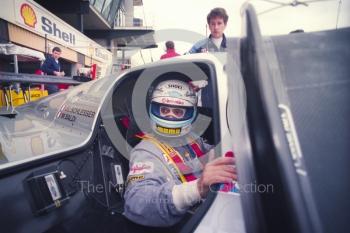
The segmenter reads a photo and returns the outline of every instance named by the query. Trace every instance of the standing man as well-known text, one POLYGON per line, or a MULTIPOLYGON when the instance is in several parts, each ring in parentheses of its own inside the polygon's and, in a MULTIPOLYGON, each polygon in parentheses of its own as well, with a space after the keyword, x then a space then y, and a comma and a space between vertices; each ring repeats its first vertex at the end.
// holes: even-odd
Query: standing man
POLYGON ((224 34, 224 30, 225 30, 227 25, 228 19, 229 18, 224 8, 213 8, 207 16, 207 22, 211 33, 208 38, 205 39, 200 41, 193 45, 189 52, 190 53, 213 52, 224 52, 226 49, 226 38, 224 34))
MULTIPOLYGON (((54 47, 52 50, 52 55, 45 60, 41 68, 43 72, 47 74, 48 75, 53 75, 63 77, 65 74, 65 72, 60 70, 62 69, 61 68, 60 63, 58 59, 60 58, 62 50, 58 47, 54 47)), ((49 94, 52 94, 59 91, 59 89, 66 89, 66 84, 61 84, 60 86, 53 84, 47 84, 46 87, 48 91, 49 94), (65 85, 65 86, 61 86, 64 85, 65 85)))
POLYGON ((173 57, 178 56, 180 56, 180 54, 176 53, 175 50, 174 42, 172 41, 168 41, 165 43, 166 47, 166 53, 161 56, 160 59, 164 59, 173 57))

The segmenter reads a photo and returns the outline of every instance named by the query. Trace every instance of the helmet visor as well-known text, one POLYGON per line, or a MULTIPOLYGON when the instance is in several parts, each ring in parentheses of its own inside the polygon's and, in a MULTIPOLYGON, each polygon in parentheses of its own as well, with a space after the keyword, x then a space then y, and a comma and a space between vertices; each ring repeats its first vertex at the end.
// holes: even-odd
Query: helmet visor
POLYGON ((157 102, 152 102, 151 105, 151 113, 157 117, 161 119, 167 120, 178 121, 182 121, 187 120, 192 118, 194 113, 194 107, 174 106, 156 103, 157 102))

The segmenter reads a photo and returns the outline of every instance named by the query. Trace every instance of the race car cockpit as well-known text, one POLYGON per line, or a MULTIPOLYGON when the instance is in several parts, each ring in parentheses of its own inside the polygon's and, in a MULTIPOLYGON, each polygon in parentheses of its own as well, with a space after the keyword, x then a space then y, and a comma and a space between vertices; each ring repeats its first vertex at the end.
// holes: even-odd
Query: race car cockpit
MULTIPOLYGON (((12 215, 21 209, 22 217, 16 220, 27 224, 19 225, 8 222, 5 228, 13 232, 19 232, 28 227, 39 232, 111 232, 117 228, 122 232, 178 232, 192 216, 194 212, 189 212, 179 224, 165 228, 141 226, 130 221, 123 216, 125 184, 129 169, 129 152, 140 140, 136 135, 148 130, 148 124, 144 122, 148 117, 147 112, 142 112, 136 103, 145 103, 147 91, 153 79, 170 79, 174 77, 185 76, 198 85, 203 81, 205 83, 201 91, 201 103, 198 109, 197 132, 211 144, 216 145, 220 142, 221 134, 219 103, 223 105, 225 100, 218 98, 218 82, 225 82, 224 76, 218 81, 217 76, 221 74, 223 65, 219 62, 215 64, 209 60, 197 59, 179 59, 175 61, 166 61, 132 70, 116 81, 114 77, 99 81, 95 84, 87 83, 84 88, 68 93, 64 93, 18 108, 15 122, 8 119, 7 127, 14 123, 14 127, 22 126, 23 132, 12 135, 12 146, 25 139, 29 132, 34 133, 29 137, 31 148, 18 150, 9 157, 11 141, 3 140, 2 147, 3 166, 7 166, 7 172, 24 168, 23 172, 16 172, 9 181, 20 180, 23 186, 10 187, 2 194, 1 201, 5 198, 13 199, 10 193, 21 193, 22 197, 17 199, 18 207, 5 207, 13 201, 4 202, 4 207, 10 210, 7 214, 12 215), (33 122, 19 120, 25 117, 25 113, 31 111, 33 122), (55 156, 46 156, 38 161, 38 155, 52 152, 55 156), (37 132, 31 130, 30 125, 41 125, 37 132), (27 160, 34 160, 30 163, 21 163, 28 154, 27 160), (45 120, 54 122, 45 126, 45 120), (18 166, 8 166, 19 162, 18 166), (57 106, 57 110, 55 114, 53 108, 57 106), (49 136, 50 142, 44 139, 49 136), (25 151, 30 152, 25 156, 25 151), (75 149, 70 147, 76 145, 75 149)), ((5 128, 3 132, 10 132, 5 128)))
POLYGON ((122 73, 85 83, 71 89, 16 108, 16 114, 11 118, 0 116, 0 232, 22 233, 27 232, 65 233, 78 232, 179 232, 183 233, 222 232, 341 232, 349 228, 347 199, 350 188, 350 182, 345 182, 349 176, 349 93, 350 55, 349 48, 350 28, 327 31, 266 37, 261 36, 254 9, 249 4, 243 12, 243 38, 228 38, 228 52, 223 54, 197 54, 168 59, 133 68, 122 73), (141 141, 137 136, 149 130, 148 113, 146 106, 148 91, 153 81, 158 78, 164 79, 185 76, 199 88, 200 103, 195 128, 196 132, 214 146, 218 155, 224 155, 226 151, 233 151, 236 158, 240 193, 213 191, 200 205, 188 212, 179 223, 168 227, 151 227, 137 224, 124 217, 124 196, 129 168, 129 151, 141 141), (267 189, 262 191, 257 188, 273 188, 272 193, 267 189))

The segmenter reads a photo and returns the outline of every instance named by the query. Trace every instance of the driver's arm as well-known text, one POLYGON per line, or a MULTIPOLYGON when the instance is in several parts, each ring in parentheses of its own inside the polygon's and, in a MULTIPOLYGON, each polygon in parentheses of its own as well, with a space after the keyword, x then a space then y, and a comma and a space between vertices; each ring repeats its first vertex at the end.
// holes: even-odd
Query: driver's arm
POLYGON ((132 150, 130 160, 130 170, 128 177, 127 186, 125 196, 125 204, 124 215, 132 221, 142 225, 161 227, 173 225, 182 219, 185 213, 189 208, 200 200, 200 195, 197 186, 197 181, 189 182, 183 184, 174 176, 166 165, 161 151, 150 142, 144 140, 132 150))

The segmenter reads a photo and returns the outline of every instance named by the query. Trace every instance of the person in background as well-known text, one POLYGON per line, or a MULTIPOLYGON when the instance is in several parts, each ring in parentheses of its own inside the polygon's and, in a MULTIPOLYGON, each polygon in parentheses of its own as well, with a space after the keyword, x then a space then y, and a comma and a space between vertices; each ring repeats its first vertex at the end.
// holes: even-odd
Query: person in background
MULTIPOLYGON (((51 56, 47 57, 42 66, 41 69, 45 74, 49 75, 53 75, 62 77, 65 75, 65 71, 61 71, 61 66, 59 60, 60 57, 62 52, 60 48, 55 46, 52 50, 52 52, 51 56)), ((47 83, 46 88, 47 89, 49 94, 52 94, 59 91, 61 89, 67 89, 69 85, 63 84, 58 84, 60 85, 52 84, 48 84, 47 83)))
POLYGON ((166 49, 166 53, 161 56, 160 59, 164 59, 173 57, 178 56, 180 56, 180 54, 176 53, 175 50, 175 46, 173 41, 168 41, 165 43, 166 49))
POLYGON ((194 44, 192 48, 190 49, 188 53, 192 53, 213 52, 224 52, 226 49, 226 38, 224 32, 226 28, 229 16, 227 14, 225 9, 223 8, 213 8, 207 16, 207 22, 211 33, 208 38, 206 38, 194 44))

